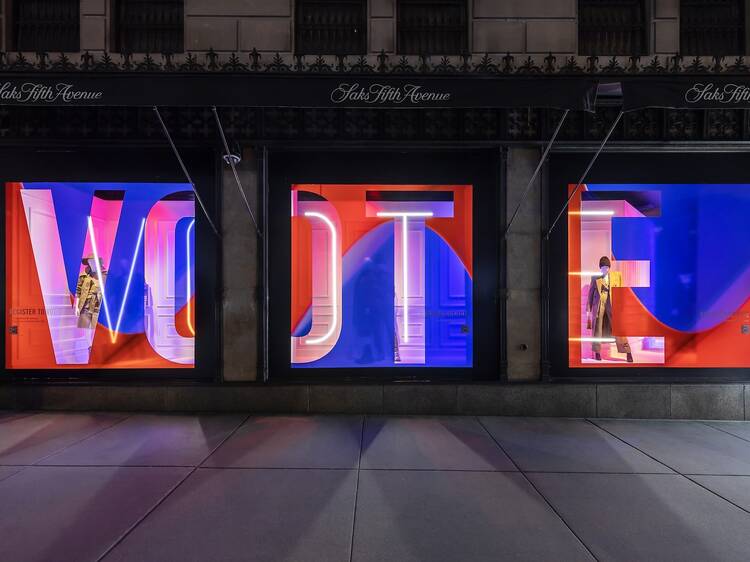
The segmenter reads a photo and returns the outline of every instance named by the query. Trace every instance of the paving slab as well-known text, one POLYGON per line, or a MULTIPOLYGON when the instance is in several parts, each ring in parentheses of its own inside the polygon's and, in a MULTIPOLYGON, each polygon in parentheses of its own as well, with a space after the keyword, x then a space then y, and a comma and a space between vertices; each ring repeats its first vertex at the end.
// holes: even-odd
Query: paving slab
POLYGON ((680 475, 575 474, 531 473, 529 478, 600 561, 671 560, 684 562, 729 561, 747 561, 750 550, 750 517, 743 511, 680 475))
POLYGON ((750 475, 750 443, 734 436, 695 421, 613 420, 596 419, 596 424, 621 438, 626 442, 683 474, 750 475))
POLYGON ((1 481, 21 471, 25 467, 15 466, 0 466, 0 481, 1 481))
POLYGON ((0 424, 0 465, 29 465, 114 425, 127 416, 123 414, 95 413, 40 413, 35 415, 18 418, 0 424))
POLYGON ((194 466, 200 463, 238 427, 247 416, 240 415, 149 415, 132 415, 126 420, 43 460, 39 464, 50 465, 99 465, 122 466, 194 466))
POLYGON ((398 561, 463 562, 499 560, 563 560, 567 562, 594 560, 585 548, 521 474, 501 472, 432 471, 361 471, 359 483, 352 562, 398 561))
POLYGON ((580 419, 481 417, 481 422, 523 471, 660 473, 669 473, 673 471, 585 420, 580 419))
POLYGON ((226 562, 283 562, 287 561, 326 562, 349 562, 357 471, 345 470, 227 469, 210 469, 200 468, 193 474, 105 558, 106 562, 163 562, 168 561, 191 562, 221 561, 226 562))
POLYGON ((699 475, 689 477, 729 501, 750 512, 750 476, 720 476, 699 475))
POLYGON ((207 467, 262 468, 354 468, 358 467, 362 425, 362 418, 358 416, 266 416, 250 418, 202 464, 207 467))
POLYGON ((748 441, 750 441, 750 421, 710 421, 708 422, 703 422, 707 425, 726 432, 748 441))
POLYGON ((437 417, 367 417, 365 421, 361 467, 365 469, 412 469, 435 470, 491 470, 514 471, 515 467, 475 418, 446 416, 437 417))
POLYGON ((27 467, 18 473, 0 482, 0 560, 19 562, 81 562, 96 561, 130 528, 163 498, 190 470, 182 468, 87 467, 27 467))

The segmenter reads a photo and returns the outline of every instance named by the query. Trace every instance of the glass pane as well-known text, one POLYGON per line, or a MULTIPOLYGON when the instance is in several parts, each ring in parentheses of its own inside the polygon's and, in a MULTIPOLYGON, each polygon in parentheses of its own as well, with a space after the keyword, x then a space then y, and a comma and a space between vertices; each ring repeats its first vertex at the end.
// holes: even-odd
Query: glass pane
POLYGON ((6 367, 13 369, 117 368, 142 369, 190 367, 194 366, 195 329, 195 200, 189 184, 157 183, 96 183, 18 182, 6 184, 6 292, 7 306, 6 367))
POLYGON ((293 367, 471 367, 473 334, 472 321, 472 185, 293 185, 291 190, 292 240, 291 339, 293 367))
POLYGON ((572 199, 568 216, 569 234, 568 290, 569 316, 569 367, 619 367, 638 366, 687 367, 750 367, 750 246, 746 243, 750 236, 750 184, 589 184, 572 199))

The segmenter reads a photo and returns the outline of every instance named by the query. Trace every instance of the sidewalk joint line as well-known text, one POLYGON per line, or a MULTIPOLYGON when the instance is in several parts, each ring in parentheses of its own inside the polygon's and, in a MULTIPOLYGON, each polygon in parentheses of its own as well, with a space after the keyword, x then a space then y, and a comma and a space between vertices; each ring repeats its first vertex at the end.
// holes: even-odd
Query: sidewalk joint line
POLYGON ((516 467, 518 471, 526 481, 559 519, 563 524, 580 543, 595 561, 599 560, 590 548, 574 530, 562 516, 560 512, 556 509, 547 497, 542 493, 528 476, 521 468, 495 437, 486 427, 478 415, 473 417, 500 449, 516 467))
MULTIPOLYGON (((199 469, 201 463, 198 463, 181 479, 171 488, 149 509, 140 517, 117 539, 97 558, 96 562, 100 562, 105 558, 118 546, 124 542, 126 538, 162 504, 189 478, 199 469)), ((223 439, 210 451, 206 458, 210 457, 216 450, 229 440, 244 423, 250 418, 250 414, 247 414, 244 420, 240 423, 223 439)))

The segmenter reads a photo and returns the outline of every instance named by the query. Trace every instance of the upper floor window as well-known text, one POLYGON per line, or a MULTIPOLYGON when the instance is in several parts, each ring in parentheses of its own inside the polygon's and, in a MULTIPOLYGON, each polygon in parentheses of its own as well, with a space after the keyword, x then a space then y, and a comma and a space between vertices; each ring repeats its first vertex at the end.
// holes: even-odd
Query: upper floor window
POLYGON ((184 0, 114 0, 114 23, 115 51, 123 53, 175 53, 184 51, 184 0))
POLYGON ((468 20, 466 0, 397 0, 397 51, 402 54, 437 55, 461 54, 468 51, 468 20))
POLYGON ((32 52, 75 52, 80 50, 80 13, 79 8, 80 0, 14 0, 10 3, 11 39, 10 44, 15 51, 32 52))
POLYGON ((300 54, 364 54, 366 50, 367 0, 297 0, 296 5, 295 32, 295 53, 300 54))
POLYGON ((680 53, 684 55, 740 55, 745 53, 745 0, 680 0, 680 53))
POLYGON ((648 53, 647 42, 647 34, 645 6, 643 0, 579 0, 578 25, 579 55, 642 55, 648 53))

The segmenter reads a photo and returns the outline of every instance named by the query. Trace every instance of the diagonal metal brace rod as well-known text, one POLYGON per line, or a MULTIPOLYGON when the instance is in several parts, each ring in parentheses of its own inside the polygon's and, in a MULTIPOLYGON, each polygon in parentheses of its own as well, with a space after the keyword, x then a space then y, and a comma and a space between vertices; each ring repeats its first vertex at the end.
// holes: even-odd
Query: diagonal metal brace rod
POLYGON ((569 109, 566 109, 563 114, 546 147, 537 166, 532 175, 507 225, 503 235, 504 240, 506 238, 514 221, 519 213, 520 209, 526 198, 535 180, 548 156, 548 155, 565 120, 569 113, 569 109))
POLYGON ((548 240, 553 230, 565 212, 574 196, 575 196, 582 185, 586 177, 596 161, 615 129, 624 113, 621 109, 596 152, 581 176, 576 186, 567 199, 563 207, 558 214, 544 237, 545 240, 548 240))
POLYGON ((202 200, 178 150, 165 124, 159 111, 158 107, 154 106, 153 107, 159 122, 168 141, 180 165, 185 176, 188 181, 201 208, 214 233, 220 238, 222 238, 217 228, 211 218, 202 200))
POLYGON ((229 164, 232 170, 237 187, 253 223, 258 237, 262 237, 262 235, 254 214, 241 183, 236 167, 234 158, 230 150, 219 115, 215 106, 212 106, 212 111, 216 121, 217 125, 224 147, 226 156, 225 159, 229 164))

